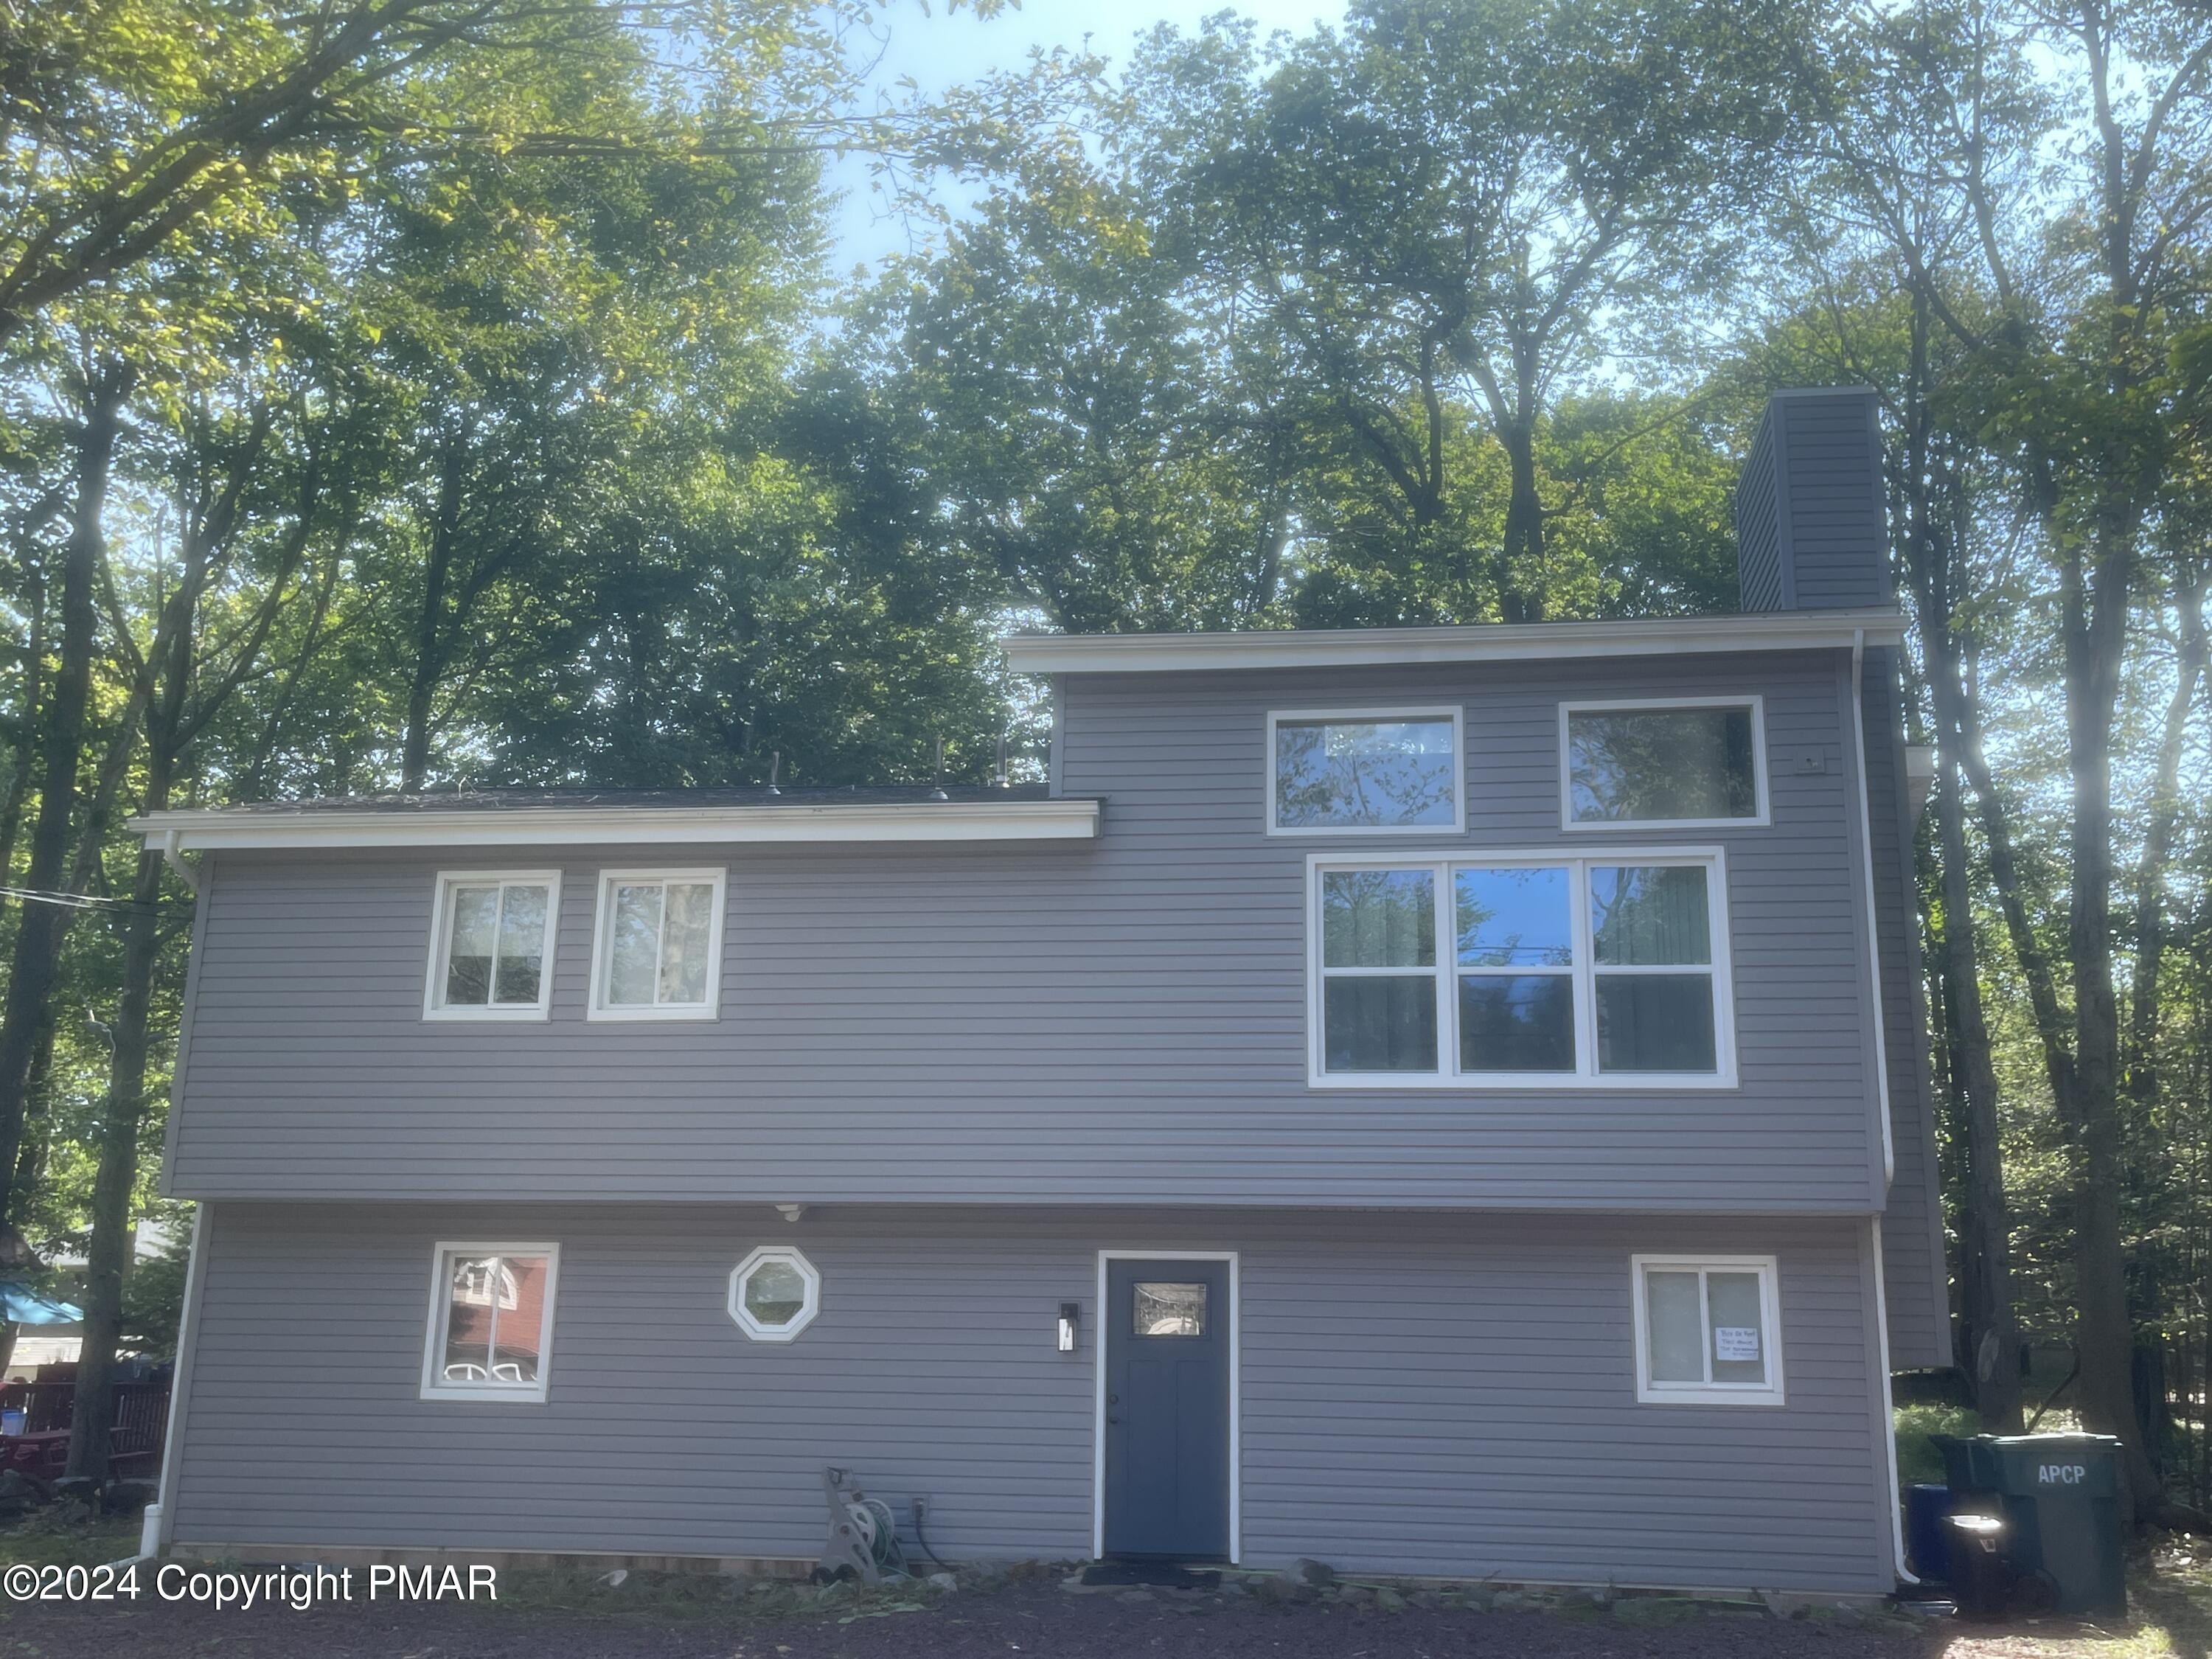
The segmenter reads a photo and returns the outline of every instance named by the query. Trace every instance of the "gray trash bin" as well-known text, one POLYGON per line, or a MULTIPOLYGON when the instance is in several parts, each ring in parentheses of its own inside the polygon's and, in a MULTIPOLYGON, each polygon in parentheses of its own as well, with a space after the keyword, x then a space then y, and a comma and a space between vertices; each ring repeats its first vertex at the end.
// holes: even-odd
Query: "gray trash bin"
POLYGON ((2121 1614, 2125 1612, 2118 1439, 2073 1433, 2012 1437, 1942 1437, 1939 1442, 1954 1506, 1969 1506, 2002 1516, 2007 1523, 2002 1548, 2014 1581, 2041 1583, 2055 1611, 2081 1614, 2121 1614))

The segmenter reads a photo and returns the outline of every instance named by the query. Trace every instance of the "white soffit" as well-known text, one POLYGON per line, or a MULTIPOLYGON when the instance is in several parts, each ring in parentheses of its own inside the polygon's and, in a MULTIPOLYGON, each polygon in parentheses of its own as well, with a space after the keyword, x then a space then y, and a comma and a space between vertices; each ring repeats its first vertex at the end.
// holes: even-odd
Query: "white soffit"
POLYGON ((1093 838, 1099 833, 1100 805, 1095 799, 1020 801, 708 807, 624 806, 490 809, 252 811, 184 810, 159 812, 132 819, 128 827, 151 845, 179 852, 292 848, 369 848, 927 842, 949 842, 1093 838))
POLYGON ((1009 667, 1024 673, 1124 672, 1405 665, 1574 659, 1594 656, 1658 656, 1898 645, 1904 640, 1905 620, 1893 606, 1625 620, 1333 630, 1254 630, 1189 634, 1064 635, 1016 634, 1004 641, 1009 667))

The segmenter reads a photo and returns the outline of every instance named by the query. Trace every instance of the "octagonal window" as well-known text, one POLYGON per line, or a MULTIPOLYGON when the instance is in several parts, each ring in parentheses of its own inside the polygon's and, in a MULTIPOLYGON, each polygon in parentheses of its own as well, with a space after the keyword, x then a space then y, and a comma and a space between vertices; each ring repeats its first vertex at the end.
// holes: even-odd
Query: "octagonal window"
POLYGON ((752 1251, 732 1273, 730 1282, 729 1310, 732 1320, 754 1340, 788 1341, 812 1322, 819 1309, 820 1274, 799 1249, 787 1247, 763 1247, 752 1251))

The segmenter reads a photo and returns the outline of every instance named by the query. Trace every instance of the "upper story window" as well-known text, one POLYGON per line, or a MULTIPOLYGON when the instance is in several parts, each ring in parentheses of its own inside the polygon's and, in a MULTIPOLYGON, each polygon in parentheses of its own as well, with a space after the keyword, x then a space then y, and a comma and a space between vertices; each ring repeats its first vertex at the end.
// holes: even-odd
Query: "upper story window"
POLYGON ((1784 1401, 1779 1340, 1780 1321, 1774 1256, 1688 1256, 1639 1255, 1632 1258, 1638 1401, 1648 1403, 1782 1405, 1784 1401))
POLYGON ((559 1251, 556 1244, 440 1243, 435 1249, 422 1393, 424 1398, 542 1401, 546 1397, 547 1370, 559 1251))
POLYGON ((544 1018, 549 1008, 552 930, 557 915, 560 878, 557 872, 447 872, 438 878, 425 1007, 425 1018, 451 1019, 544 1018))
POLYGON ((1559 713, 1566 828, 1636 826, 1707 827, 1765 824, 1768 820, 1761 701, 1751 700, 1654 699, 1626 703, 1564 703, 1559 713))
POLYGON ((714 869, 603 872, 597 915, 591 1018, 713 1018, 718 1005, 725 871, 714 869))
POLYGON ((1336 713, 1277 713, 1269 714, 1269 833, 1357 834, 1463 830, 1462 715, 1456 708, 1336 713))
POLYGON ((1343 1086, 1728 1086, 1735 1082, 1732 1000, 1728 975, 1724 863, 1719 852, 1662 849, 1571 856, 1518 854, 1420 860, 1316 857, 1310 861, 1310 1084, 1343 1086))

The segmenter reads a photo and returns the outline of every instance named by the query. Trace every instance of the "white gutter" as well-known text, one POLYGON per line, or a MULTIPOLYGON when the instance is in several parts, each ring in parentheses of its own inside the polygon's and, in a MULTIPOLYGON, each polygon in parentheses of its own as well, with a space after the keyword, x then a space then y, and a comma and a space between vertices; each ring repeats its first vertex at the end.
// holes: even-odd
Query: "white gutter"
POLYGON ((128 828, 165 852, 293 848, 352 848, 926 842, 956 842, 1095 838, 1099 831, 1101 804, 1094 799, 1054 799, 1043 800, 757 806, 640 806, 469 808, 185 810, 156 812, 131 820, 128 828))
POLYGON ((1905 621, 1893 606, 1821 611, 1523 624, 1486 624, 1386 629, 1068 635, 1017 634, 1003 641, 1008 666, 1022 673, 1119 672, 1566 659, 1597 656, 1664 656, 1775 650, 1832 649, 1903 642, 1905 621))

